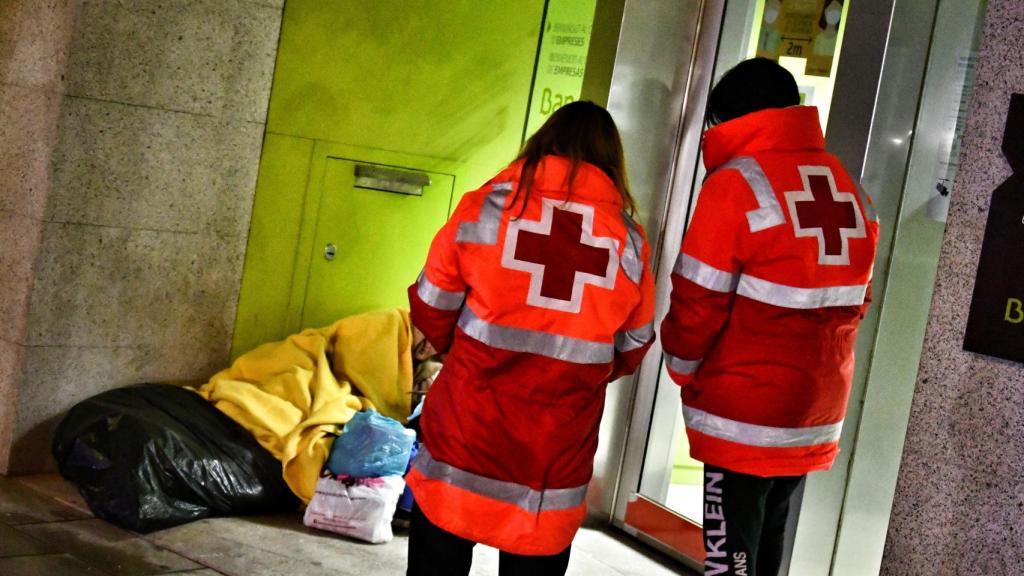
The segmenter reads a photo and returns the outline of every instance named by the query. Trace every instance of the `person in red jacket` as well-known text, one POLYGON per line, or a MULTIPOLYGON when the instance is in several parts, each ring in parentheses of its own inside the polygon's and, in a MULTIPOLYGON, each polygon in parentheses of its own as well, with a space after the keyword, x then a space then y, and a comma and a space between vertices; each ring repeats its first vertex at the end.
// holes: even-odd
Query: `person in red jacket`
POLYGON ((709 95, 709 125, 702 147, 707 174, 673 271, 670 309, 662 324, 661 335, 668 372, 681 389, 683 411, 692 457, 705 463, 704 509, 705 573, 773 576, 779 572, 789 498, 808 472, 829 469, 836 455, 853 372, 856 331, 867 306, 878 235, 878 221, 870 202, 835 157, 825 152, 817 108, 802 106, 795 80, 785 69, 769 59, 751 59, 727 72, 709 95))
POLYGON ((412 321, 439 352, 447 353, 446 363, 426 396, 421 421, 423 450, 416 456, 407 479, 416 499, 410 527, 408 576, 468 574, 475 542, 500 549, 500 575, 564 575, 572 541, 586 514, 585 497, 592 470, 607 383, 635 370, 654 339, 653 280, 648 266, 649 248, 642 228, 630 217, 635 208, 627 186, 620 138, 609 112, 591 102, 575 102, 559 108, 525 145, 518 159, 481 188, 464 196, 432 243, 423 273, 409 291, 412 321))

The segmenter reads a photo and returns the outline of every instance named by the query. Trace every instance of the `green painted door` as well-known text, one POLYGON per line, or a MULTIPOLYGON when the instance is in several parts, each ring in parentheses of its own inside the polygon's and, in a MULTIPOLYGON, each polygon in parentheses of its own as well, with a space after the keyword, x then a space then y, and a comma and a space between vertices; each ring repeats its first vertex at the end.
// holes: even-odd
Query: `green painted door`
POLYGON ((378 309, 408 306, 406 289, 416 278, 425 261, 430 243, 434 235, 447 219, 454 189, 454 175, 435 172, 427 172, 337 158, 327 158, 323 181, 301 323, 302 327, 325 326, 345 316, 378 309), (421 195, 415 191, 421 185, 421 195), (361 177, 357 183, 357 171, 361 177))
MULTIPOLYGON (((529 113, 532 131, 558 103, 578 99, 595 0, 519 0, 486 3, 479 0, 288 0, 285 7, 237 318, 232 354, 235 358, 257 346, 353 312, 407 304, 403 289, 415 279, 432 237, 448 212, 433 203, 434 186, 450 186, 454 174, 455 198, 483 184, 517 155, 529 113), (434 173, 428 194, 419 200, 363 190, 343 192, 343 159, 357 159, 383 165, 411 167, 434 173), (337 245, 336 259, 328 264, 322 252, 328 241, 337 245), (544 38, 539 57, 537 45, 543 28, 544 38), (543 26, 546 6, 550 26, 543 26)), ((610 50, 603 69, 609 77, 615 50, 610 50)), ((591 97, 602 101, 607 94, 594 92, 591 97)))

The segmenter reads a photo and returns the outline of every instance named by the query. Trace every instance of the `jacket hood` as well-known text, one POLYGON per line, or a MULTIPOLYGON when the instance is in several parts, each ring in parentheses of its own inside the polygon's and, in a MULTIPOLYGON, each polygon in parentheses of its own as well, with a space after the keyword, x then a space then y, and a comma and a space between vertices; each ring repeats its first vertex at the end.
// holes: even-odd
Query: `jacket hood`
POLYGON ((824 141, 817 108, 812 106, 794 106, 785 108, 777 108, 762 110, 719 124, 705 132, 702 147, 705 167, 709 173, 735 157, 770 150, 778 151, 795 150, 824 150, 824 141))
MULTIPOLYGON (((613 181, 599 167, 582 161, 573 184, 572 196, 596 202, 614 203, 620 207, 624 204, 622 198, 613 181)), ((567 187, 568 177, 571 167, 571 160, 566 157, 549 155, 542 158, 537 167, 532 190, 548 194, 555 192, 564 195, 567 187)), ((523 161, 518 159, 500 173, 493 181, 511 181, 519 183, 523 161)))

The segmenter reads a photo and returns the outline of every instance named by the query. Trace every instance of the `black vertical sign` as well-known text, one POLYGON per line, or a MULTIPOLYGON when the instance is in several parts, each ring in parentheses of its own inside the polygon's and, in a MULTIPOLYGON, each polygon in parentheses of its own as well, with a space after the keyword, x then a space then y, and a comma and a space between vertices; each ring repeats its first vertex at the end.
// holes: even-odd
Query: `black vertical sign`
POLYGON ((1016 361, 1024 362, 1024 94, 1013 94, 1011 101, 1002 148, 1014 174, 995 190, 992 197, 976 282, 964 344, 965 350, 1016 361))

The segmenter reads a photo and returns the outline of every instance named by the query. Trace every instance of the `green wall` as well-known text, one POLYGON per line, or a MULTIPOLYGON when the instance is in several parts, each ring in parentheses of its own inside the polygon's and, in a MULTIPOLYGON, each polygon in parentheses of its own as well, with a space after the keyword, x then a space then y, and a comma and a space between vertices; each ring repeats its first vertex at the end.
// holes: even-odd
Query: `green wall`
MULTIPOLYGON (((335 157, 453 174, 456 201, 464 192, 477 188, 514 157, 523 138, 546 1, 480 2, 476 0, 376 0, 288 0, 285 8, 234 337, 233 356, 301 329, 302 311, 312 258, 316 258, 314 239, 325 159, 335 157)), ((562 20, 575 18, 590 29, 596 0, 548 0, 562 20)))

